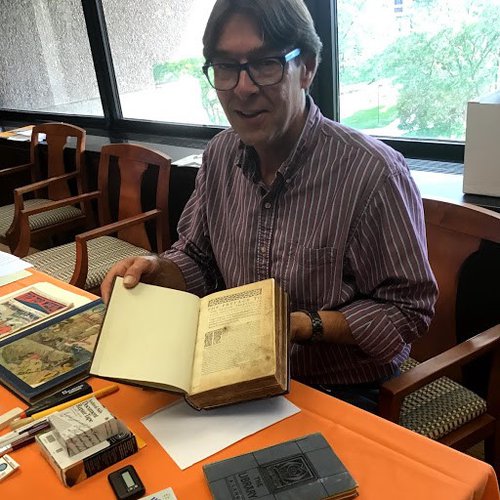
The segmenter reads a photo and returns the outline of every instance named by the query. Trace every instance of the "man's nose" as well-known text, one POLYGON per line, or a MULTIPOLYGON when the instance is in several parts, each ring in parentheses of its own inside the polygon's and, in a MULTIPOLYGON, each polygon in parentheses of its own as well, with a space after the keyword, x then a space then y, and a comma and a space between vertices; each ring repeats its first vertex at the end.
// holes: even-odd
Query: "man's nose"
POLYGON ((234 88, 234 92, 240 97, 246 97, 255 93, 259 90, 259 87, 253 82, 248 73, 247 69, 241 69, 237 86, 234 88))

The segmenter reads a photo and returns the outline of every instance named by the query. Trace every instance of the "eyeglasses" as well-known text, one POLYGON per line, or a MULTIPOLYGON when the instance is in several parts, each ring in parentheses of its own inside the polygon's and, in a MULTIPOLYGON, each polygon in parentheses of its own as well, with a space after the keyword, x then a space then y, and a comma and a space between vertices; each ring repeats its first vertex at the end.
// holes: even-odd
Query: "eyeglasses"
POLYGON ((238 85, 240 77, 241 71, 246 71, 253 83, 260 87, 274 85, 282 81, 286 64, 300 55, 301 50, 297 48, 282 56, 275 56, 252 60, 245 63, 227 62, 205 64, 202 69, 212 87, 217 90, 222 91, 232 90, 238 85))

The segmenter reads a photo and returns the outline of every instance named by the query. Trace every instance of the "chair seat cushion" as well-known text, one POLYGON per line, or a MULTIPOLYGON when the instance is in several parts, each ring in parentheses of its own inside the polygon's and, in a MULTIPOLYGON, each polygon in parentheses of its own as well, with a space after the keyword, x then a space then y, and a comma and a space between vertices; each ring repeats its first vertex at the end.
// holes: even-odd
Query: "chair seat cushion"
MULTIPOLYGON (((33 215, 29 217, 29 225, 31 230, 36 230, 58 223, 70 220, 81 215, 81 210, 73 206, 57 208, 43 213, 33 215)), ((0 237, 5 237, 7 232, 13 221, 15 208, 13 204, 0 206, 0 237)), ((45 205, 54 200, 42 199, 25 200, 24 205, 26 209, 35 208, 45 205)))
MULTIPOLYGON (((150 255, 151 252, 109 235, 87 241, 88 249, 89 269, 85 285, 85 289, 89 290, 99 287, 110 268, 117 262, 127 257, 135 256, 150 255)), ((74 271, 76 259, 76 243, 71 243, 38 252, 23 258, 37 269, 61 280, 69 283, 74 271)))
MULTIPOLYGON (((487 405, 486 401, 465 387, 447 377, 441 377, 405 397, 402 404, 399 423, 405 427, 432 439, 437 440, 487 411, 487 405)), ((410 358, 401 366, 401 371, 405 372, 419 364, 416 360, 410 358)))

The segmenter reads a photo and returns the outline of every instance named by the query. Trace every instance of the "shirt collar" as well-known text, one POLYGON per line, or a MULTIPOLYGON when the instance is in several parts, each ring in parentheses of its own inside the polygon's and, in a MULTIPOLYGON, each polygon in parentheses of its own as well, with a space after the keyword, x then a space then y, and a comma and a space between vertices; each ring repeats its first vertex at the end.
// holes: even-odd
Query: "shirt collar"
MULTIPOLYGON (((302 166, 304 158, 316 141, 313 140, 322 115, 314 102, 311 96, 307 95, 307 100, 306 105, 308 109, 308 114, 300 136, 295 146, 290 153, 288 157, 283 163, 278 170, 278 175, 282 176, 284 180, 291 179, 298 169, 302 166)), ((241 168, 244 175, 253 182, 256 183, 260 181, 260 175, 258 167, 258 155, 254 148, 246 145, 240 140, 239 145, 239 156, 236 165, 241 168)))

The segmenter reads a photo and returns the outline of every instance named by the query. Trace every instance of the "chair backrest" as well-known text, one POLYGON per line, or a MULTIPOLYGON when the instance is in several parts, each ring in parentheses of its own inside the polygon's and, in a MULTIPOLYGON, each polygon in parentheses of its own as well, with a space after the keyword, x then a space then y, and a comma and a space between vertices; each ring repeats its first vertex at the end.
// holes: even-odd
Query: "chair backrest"
MULTIPOLYGON (((32 132, 30 151, 31 162, 34 166, 34 170, 32 170, 32 183, 42 179, 41 166, 40 151, 38 147, 40 133, 45 134, 45 141, 47 145, 47 169, 46 176, 47 178, 59 176, 67 173, 66 168, 66 161, 70 152, 66 147, 69 138, 76 138, 74 153, 74 171, 81 173, 86 137, 86 131, 79 127, 64 123, 47 123, 33 126, 32 132)), ((71 196, 69 186, 67 181, 60 181, 48 187, 48 198, 52 200, 60 200, 71 196)), ((79 193, 83 192, 82 179, 80 175, 76 177, 77 189, 79 193)))
POLYGON ((168 210, 170 173, 171 161, 168 156, 143 146, 132 144, 112 144, 101 147, 98 177, 98 187, 101 194, 99 200, 99 221, 101 226, 136 215, 152 209, 161 209, 161 219, 157 221, 156 242, 155 249, 151 243, 151 236, 146 225, 135 225, 118 232, 117 237, 139 247, 150 250, 162 251, 170 247, 169 221, 168 210), (150 193, 155 193, 155 198, 151 199, 150 193))
POLYGON ((436 306, 436 312, 431 324, 429 332, 413 344, 411 356, 420 361, 426 360, 457 344, 456 311, 458 284, 462 267, 465 261, 478 250, 485 241, 500 243, 500 214, 492 211, 468 204, 460 204, 436 199, 424 198, 423 202, 424 206, 429 260, 439 286, 439 296, 436 306))

